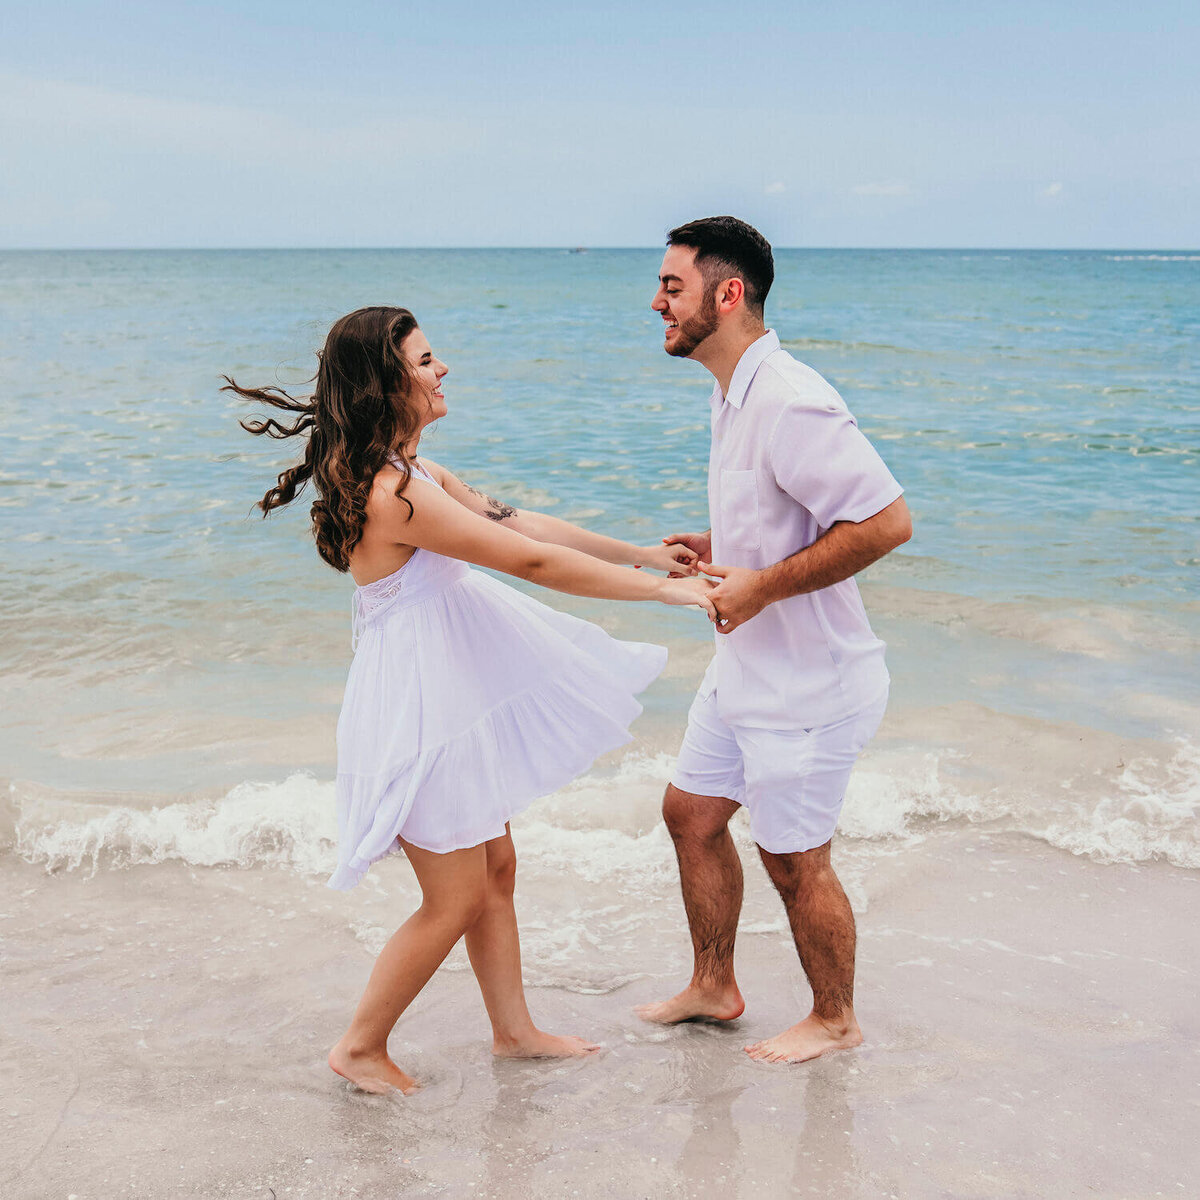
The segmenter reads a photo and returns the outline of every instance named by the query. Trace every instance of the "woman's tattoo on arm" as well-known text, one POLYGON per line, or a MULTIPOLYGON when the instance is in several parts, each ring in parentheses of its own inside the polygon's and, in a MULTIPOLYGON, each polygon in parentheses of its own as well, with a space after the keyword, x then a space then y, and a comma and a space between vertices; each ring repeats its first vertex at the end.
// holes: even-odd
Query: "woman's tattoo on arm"
POLYGON ((464 484, 470 492, 484 500, 488 507, 484 515, 488 518, 499 522, 516 515, 516 509, 490 496, 469 484, 464 484))

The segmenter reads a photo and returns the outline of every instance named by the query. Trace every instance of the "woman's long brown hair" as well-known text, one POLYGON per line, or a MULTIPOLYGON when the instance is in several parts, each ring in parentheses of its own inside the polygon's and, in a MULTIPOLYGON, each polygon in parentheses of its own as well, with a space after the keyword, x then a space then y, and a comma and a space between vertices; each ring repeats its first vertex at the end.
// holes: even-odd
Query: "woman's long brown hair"
POLYGON ((264 515, 293 501, 311 479, 318 495, 311 508, 312 530, 320 557, 340 572, 348 571, 350 554, 361 539, 369 494, 376 474, 390 461, 398 461, 403 475, 395 495, 401 498, 412 474, 412 461, 405 447, 420 429, 419 406, 424 398, 402 353, 402 341, 418 327, 412 312, 403 308, 370 306, 341 317, 330 330, 320 357, 314 392, 308 400, 294 398, 280 388, 243 388, 227 375, 224 391, 298 415, 290 425, 272 417, 239 422, 249 433, 280 439, 308 435, 303 461, 279 474, 276 483, 256 505, 264 515))

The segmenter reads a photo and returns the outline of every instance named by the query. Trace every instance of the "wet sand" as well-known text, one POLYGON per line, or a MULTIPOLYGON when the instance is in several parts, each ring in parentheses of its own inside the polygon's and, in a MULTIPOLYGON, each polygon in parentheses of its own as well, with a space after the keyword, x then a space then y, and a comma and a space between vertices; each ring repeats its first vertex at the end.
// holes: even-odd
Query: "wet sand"
MULTIPOLYGON (((409 899, 331 895, 315 879, 282 869, 196 869, 180 863, 56 875, 6 856, 0 876, 5 987, 0 1192, 8 1198, 190 1196, 593 1198, 1194 1196, 1200 1179, 1196 931, 1191 917, 1200 895, 1196 874, 1164 865, 1099 865, 1018 835, 945 827, 890 855, 874 848, 850 891, 860 912, 859 1014, 868 1042, 860 1049, 794 1068, 751 1063, 740 1048, 789 1024, 806 1010, 807 989, 780 927, 754 917, 771 909, 761 869, 747 861, 748 905, 737 957, 748 1013, 734 1025, 654 1029, 631 1016, 632 1005, 670 993, 683 979, 688 954, 681 910, 668 889, 654 902, 658 934, 589 948, 623 984, 594 995, 552 986, 531 988, 531 1005, 544 1027, 596 1037, 607 1047, 595 1061, 516 1063, 491 1059, 482 1004, 460 954, 415 1003, 392 1037, 393 1057, 427 1084, 414 1098, 365 1096, 334 1078, 322 1061, 348 1016, 372 960, 349 915, 405 917, 409 899)), ((603 927, 619 926, 623 898, 612 894, 603 927)))

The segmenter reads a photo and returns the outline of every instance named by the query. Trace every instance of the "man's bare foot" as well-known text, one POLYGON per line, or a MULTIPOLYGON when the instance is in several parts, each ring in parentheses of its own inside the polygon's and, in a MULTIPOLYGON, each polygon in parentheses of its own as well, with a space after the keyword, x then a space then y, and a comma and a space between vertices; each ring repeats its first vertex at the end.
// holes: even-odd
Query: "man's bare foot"
POLYGON ((386 1053, 374 1052, 369 1053, 353 1052, 342 1039, 329 1053, 328 1062, 331 1069, 363 1091, 376 1094, 383 1094, 395 1089, 407 1095, 419 1089, 421 1085, 393 1063, 386 1053))
POLYGON ((533 1028, 528 1034, 511 1038, 494 1038, 492 1055, 502 1058, 563 1058, 588 1056, 600 1050, 600 1045, 578 1037, 552 1035, 533 1028))
POLYGON ((745 1047, 745 1051, 750 1057, 762 1062, 797 1063, 807 1061, 834 1050, 854 1048, 864 1041, 854 1014, 840 1022, 826 1022, 812 1013, 806 1019, 776 1036, 745 1047))
POLYGON ((735 984, 720 988, 703 988, 693 983, 669 1000, 637 1006, 634 1011, 644 1021, 660 1024, 672 1024, 699 1019, 711 1019, 721 1021, 731 1021, 741 1016, 745 1008, 744 1000, 735 984))

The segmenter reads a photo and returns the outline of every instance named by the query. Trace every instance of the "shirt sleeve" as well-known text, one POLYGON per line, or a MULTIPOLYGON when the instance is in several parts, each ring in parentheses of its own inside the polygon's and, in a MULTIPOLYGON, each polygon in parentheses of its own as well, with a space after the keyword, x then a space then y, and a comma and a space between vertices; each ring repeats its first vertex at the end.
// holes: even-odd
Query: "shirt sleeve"
POLYGON ((824 530, 839 521, 861 522, 874 515, 897 499, 903 490, 840 400, 827 403, 815 406, 789 404, 779 416, 770 442, 769 459, 778 486, 812 514, 824 530))

